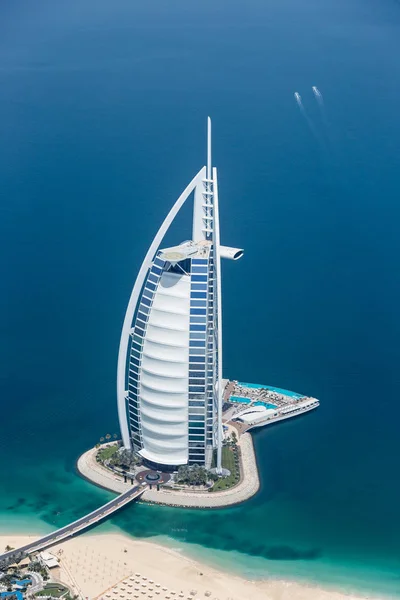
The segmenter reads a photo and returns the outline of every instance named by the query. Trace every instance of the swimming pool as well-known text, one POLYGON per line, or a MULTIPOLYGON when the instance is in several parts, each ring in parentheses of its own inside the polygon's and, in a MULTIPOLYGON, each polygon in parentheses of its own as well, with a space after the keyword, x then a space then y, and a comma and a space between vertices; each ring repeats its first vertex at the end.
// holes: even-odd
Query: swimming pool
POLYGON ((268 409, 273 409, 277 408, 277 406, 273 404, 265 402, 260 401, 256 401, 255 403, 254 401, 254 406, 263 406, 267 408, 268 409))
POLYGON ((236 396, 230 396, 230 401, 236 403, 250 404, 251 402, 251 400, 247 398, 236 396))
POLYGON ((266 385, 249 383, 238 382, 238 384, 244 387, 256 389, 264 388, 265 389, 291 397, 296 398, 300 398, 304 397, 304 395, 291 391, 280 388, 275 387, 266 385))

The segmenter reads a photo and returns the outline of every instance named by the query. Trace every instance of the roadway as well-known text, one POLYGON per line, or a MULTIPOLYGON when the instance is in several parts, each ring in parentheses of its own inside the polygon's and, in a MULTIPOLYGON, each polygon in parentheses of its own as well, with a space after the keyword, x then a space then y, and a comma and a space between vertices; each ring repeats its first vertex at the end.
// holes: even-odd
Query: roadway
POLYGON ((141 496, 145 490, 147 486, 140 485, 136 485, 104 505, 81 518, 41 538, 22 547, 0 554, 0 569, 1 569, 31 553, 43 550, 51 546, 77 534, 103 520, 130 502, 141 496))

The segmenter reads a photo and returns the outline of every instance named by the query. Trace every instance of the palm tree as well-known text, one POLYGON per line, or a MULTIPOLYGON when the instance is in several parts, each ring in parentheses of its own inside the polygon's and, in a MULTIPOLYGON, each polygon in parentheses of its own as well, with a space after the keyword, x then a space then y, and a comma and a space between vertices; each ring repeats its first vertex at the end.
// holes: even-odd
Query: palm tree
POLYGON ((105 440, 104 439, 104 437, 100 437, 100 441, 102 444, 105 440))
POLYGON ((111 434, 107 433, 105 437, 108 442, 111 438, 111 434))
POLYGON ((114 440, 115 439, 119 438, 118 437, 118 436, 115 432, 113 435, 114 440))

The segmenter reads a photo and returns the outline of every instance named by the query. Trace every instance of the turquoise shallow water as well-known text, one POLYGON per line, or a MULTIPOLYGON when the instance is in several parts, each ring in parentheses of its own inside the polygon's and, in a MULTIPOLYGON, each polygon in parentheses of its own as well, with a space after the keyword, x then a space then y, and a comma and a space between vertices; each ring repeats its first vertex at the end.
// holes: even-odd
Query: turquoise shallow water
MULTIPOLYGON (((262 485, 260 493, 245 505, 218 511, 187 511, 138 505, 123 510, 107 527, 118 527, 131 534, 172 544, 221 566, 259 577, 293 577, 400 596, 400 487, 398 469, 400 286, 398 259, 399 182, 400 6, 391 0, 305 0, 251 0, 247 3, 216 1, 133 4, 130 0, 71 0, 67 4, 25 0, 19 4, 2 3, 0 10, 0 256, 3 292, 0 296, 0 531, 46 531, 74 519, 112 497, 75 476, 75 458, 107 433, 118 432, 115 398, 115 372, 120 329, 130 290, 146 249, 166 211, 204 161, 205 118, 211 113, 214 127, 214 156, 219 172, 223 243, 246 248, 242 260, 224 265, 224 376, 240 380, 267 381, 320 398, 322 406, 306 415, 254 433, 262 485), (319 87, 325 101, 319 105, 310 88, 319 87), (303 112, 294 100, 295 90, 302 96, 303 112)), ((186 208, 165 243, 170 245, 189 237, 186 208)))

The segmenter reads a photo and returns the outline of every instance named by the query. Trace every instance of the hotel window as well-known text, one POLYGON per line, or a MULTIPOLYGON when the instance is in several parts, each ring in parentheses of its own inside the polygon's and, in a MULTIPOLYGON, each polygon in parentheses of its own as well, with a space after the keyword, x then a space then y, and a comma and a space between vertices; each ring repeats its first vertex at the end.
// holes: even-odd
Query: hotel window
POLYGON ((151 268, 151 273, 156 273, 157 275, 161 275, 162 273, 162 269, 158 267, 153 265, 152 270, 151 268))
POLYGON ((206 325, 198 325, 194 324, 190 326, 190 330, 193 332, 199 332, 206 331, 206 325))
POLYGON ((146 286, 146 288, 152 290, 153 292, 156 288, 156 285, 155 284, 150 282, 151 281, 147 281, 146 286))
POLYGON ((207 282, 207 275, 192 274, 192 282, 207 282))
POLYGON ((143 292, 142 302, 145 299, 143 298, 148 298, 152 299, 154 294, 153 293, 152 291, 146 288, 145 288, 143 292))
POLYGON ((208 273, 208 269, 207 266, 202 267, 198 266, 192 266, 192 276, 196 274, 201 275, 205 275, 208 273))
POLYGON ((205 283, 192 283, 192 290, 195 291, 206 291, 207 289, 207 284, 205 283))
POLYGON ((199 429, 202 430, 204 429, 204 421, 193 421, 189 423, 189 432, 191 428, 192 429, 193 429, 195 433, 199 431, 199 429))
POLYGON ((162 260, 158 257, 157 256, 154 260, 154 265, 156 265, 162 267, 164 266, 164 262, 166 262, 162 260))
POLYGON ((191 292, 191 298, 195 299, 199 299, 204 298, 204 300, 207 296, 207 292, 200 292, 195 291, 191 292))
POLYGON ((142 296, 141 301, 141 303, 147 306, 150 306, 151 304, 151 300, 149 298, 145 297, 142 296))
POLYGON ((140 310, 143 314, 148 315, 150 310, 150 308, 149 307, 142 304, 139 307, 139 312, 140 310))
POLYGON ((201 355, 205 355, 206 351, 204 344, 203 342, 203 346, 194 346, 190 345, 189 350, 190 355, 197 355, 195 354, 201 355))
POLYGON ((205 363, 205 356, 201 356, 195 355, 197 356, 192 356, 190 357, 190 361, 191 365, 195 363, 205 363))
POLYGON ((147 321, 147 315, 141 312, 138 312, 137 317, 137 319, 140 319, 145 322, 147 321))
POLYGON ((191 307, 195 308, 196 307, 203 307, 205 308, 207 304, 206 301, 207 300, 192 300, 191 303, 191 307))
POLYGON ((192 372, 190 366, 189 367, 189 378, 193 377, 196 378, 203 378, 204 380, 204 372, 201 373, 197 372, 192 372))
POLYGON ((204 415, 204 408, 200 407, 190 407, 189 410, 189 416, 194 416, 196 417, 196 421, 203 413, 204 415))
POLYGON ((200 407, 204 408, 204 402, 201 400, 189 400, 189 407, 194 407, 192 408, 200 407))
POLYGON ((190 348, 205 348, 205 342, 202 340, 190 340, 190 348))
POLYGON ((205 316, 207 312, 206 309, 207 308, 191 308, 190 313, 191 316, 196 315, 200 316, 205 316))
POLYGON ((193 378, 195 379, 189 379, 189 385, 199 385, 203 384, 204 386, 204 378, 202 379, 197 379, 193 378))
POLYGON ((159 279, 159 277, 153 273, 151 272, 148 277, 148 281, 150 281, 156 284, 158 283, 159 279))
POLYGON ((202 371, 204 374, 205 369, 205 365, 203 364, 196 364, 190 363, 190 372, 193 371, 202 371))
POLYGON ((191 315, 190 318, 190 323, 193 324, 198 323, 205 324, 206 322, 206 316, 195 316, 191 315))
POLYGON ((205 340, 206 334, 198 331, 193 331, 195 332, 190 332, 190 340, 205 340))

